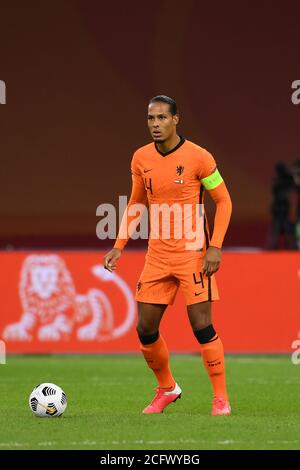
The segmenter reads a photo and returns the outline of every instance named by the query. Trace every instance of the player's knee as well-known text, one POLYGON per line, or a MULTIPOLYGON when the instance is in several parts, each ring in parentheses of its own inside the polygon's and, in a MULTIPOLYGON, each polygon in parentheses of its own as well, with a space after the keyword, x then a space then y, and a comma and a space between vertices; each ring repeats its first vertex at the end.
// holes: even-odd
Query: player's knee
POLYGON ((190 323, 191 325, 193 330, 200 330, 205 328, 211 324, 212 323, 211 310, 211 303, 209 302, 202 302, 204 303, 195 304, 188 306, 188 312, 190 323))
POLYGON ((211 316, 207 314, 200 314, 193 318, 190 318, 191 325, 193 330, 201 330, 207 327, 211 324, 211 316))
POLYGON ((154 331, 148 328, 142 328, 141 326, 137 325, 136 329, 140 342, 144 345, 146 345, 154 343, 158 339, 159 335, 159 334, 158 330, 154 331))
POLYGON ((212 324, 200 329, 193 329, 193 332, 197 340, 200 344, 204 344, 209 342, 216 336, 216 332, 212 324))

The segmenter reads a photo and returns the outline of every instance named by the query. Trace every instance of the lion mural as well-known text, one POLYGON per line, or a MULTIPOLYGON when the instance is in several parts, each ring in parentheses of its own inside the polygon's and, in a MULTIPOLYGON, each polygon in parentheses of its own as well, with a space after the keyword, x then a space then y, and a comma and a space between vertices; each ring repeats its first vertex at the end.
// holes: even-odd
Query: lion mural
POLYGON ((74 331, 78 340, 88 341, 93 340, 101 341, 118 337, 124 334, 130 327, 134 319, 135 308, 132 294, 126 283, 117 275, 108 273, 99 265, 93 266, 92 271, 95 276, 102 281, 111 281, 116 283, 122 290, 127 301, 126 320, 119 326, 114 326, 114 314, 110 300, 106 294, 97 288, 90 288, 86 294, 77 294, 72 277, 63 259, 57 255, 29 255, 25 260, 22 267, 20 278, 19 291, 23 312, 19 321, 6 326, 3 332, 3 338, 7 341, 11 340, 18 341, 31 341, 34 335, 41 341, 58 341, 63 339, 67 340, 74 331))

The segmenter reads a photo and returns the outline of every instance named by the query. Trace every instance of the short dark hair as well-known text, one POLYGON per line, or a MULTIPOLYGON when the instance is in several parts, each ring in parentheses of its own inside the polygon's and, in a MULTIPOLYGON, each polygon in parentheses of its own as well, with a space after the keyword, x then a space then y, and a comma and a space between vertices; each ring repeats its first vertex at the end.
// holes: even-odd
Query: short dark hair
POLYGON ((153 103, 159 102, 166 103, 169 105, 171 114, 174 115, 178 113, 177 105, 175 100, 165 95, 157 95, 150 100, 149 105, 153 103))

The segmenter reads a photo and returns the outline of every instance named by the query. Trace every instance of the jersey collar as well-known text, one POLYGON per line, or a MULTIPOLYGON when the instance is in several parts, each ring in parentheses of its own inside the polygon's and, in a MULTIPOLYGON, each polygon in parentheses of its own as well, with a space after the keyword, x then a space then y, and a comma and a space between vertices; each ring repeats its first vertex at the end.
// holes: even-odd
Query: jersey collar
POLYGON ((181 136, 179 136, 180 138, 180 140, 178 144, 172 149, 165 153, 161 152, 158 148, 157 144, 155 143, 154 143, 156 151, 162 156, 164 157, 169 155, 177 150, 184 144, 185 140, 186 139, 181 136))

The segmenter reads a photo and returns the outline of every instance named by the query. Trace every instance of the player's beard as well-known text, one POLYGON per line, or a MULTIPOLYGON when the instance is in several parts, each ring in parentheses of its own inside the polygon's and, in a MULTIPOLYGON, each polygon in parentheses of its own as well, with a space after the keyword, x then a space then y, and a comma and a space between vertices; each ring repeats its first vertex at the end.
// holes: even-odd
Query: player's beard
POLYGON ((166 140, 166 138, 162 137, 157 137, 153 136, 153 139, 155 143, 164 143, 166 140))

